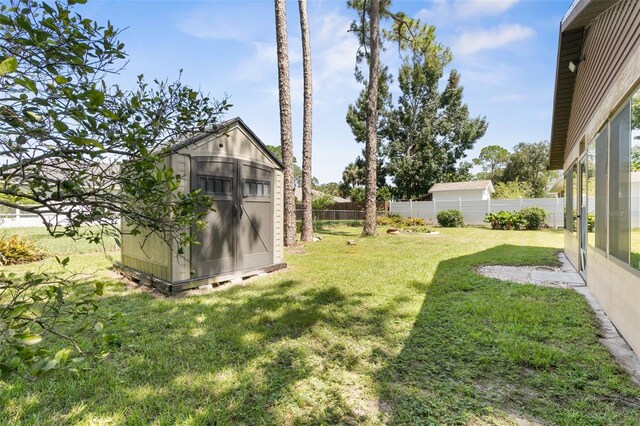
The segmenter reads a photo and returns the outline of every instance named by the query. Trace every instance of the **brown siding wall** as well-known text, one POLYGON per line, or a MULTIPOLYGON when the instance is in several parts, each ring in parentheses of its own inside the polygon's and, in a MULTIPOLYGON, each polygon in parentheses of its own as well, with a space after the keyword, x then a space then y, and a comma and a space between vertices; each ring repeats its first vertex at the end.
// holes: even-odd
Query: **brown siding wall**
POLYGON ((583 51, 586 57, 585 61, 579 64, 577 73, 566 147, 565 152, 569 152, 580 140, 587 125, 608 92, 614 84, 621 71, 633 53, 640 45, 640 0, 622 0, 596 18, 586 30, 583 51))

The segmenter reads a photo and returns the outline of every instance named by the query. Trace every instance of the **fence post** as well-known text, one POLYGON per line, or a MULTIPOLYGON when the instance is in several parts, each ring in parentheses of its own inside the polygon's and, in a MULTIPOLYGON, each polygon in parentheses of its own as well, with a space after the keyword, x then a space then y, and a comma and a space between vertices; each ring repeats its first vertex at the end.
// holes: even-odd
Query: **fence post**
POLYGON ((436 207, 436 201, 437 200, 433 199, 433 219, 432 219, 435 224, 437 218, 436 207))
POLYGON ((462 200, 463 199, 459 198, 459 211, 462 212, 462 200))
POLYGON ((522 197, 519 197, 519 204, 520 210, 522 209, 523 201, 522 202, 522 197))
POLYGON ((21 213, 20 209, 16 208, 15 211, 15 217, 16 219, 20 219, 21 213))
POLYGON ((487 213, 490 214, 491 212, 491 200, 489 197, 487 200, 487 213))
POLYGON ((413 212, 412 201, 411 199, 409 200, 410 206, 410 213, 409 217, 413 217, 413 212))

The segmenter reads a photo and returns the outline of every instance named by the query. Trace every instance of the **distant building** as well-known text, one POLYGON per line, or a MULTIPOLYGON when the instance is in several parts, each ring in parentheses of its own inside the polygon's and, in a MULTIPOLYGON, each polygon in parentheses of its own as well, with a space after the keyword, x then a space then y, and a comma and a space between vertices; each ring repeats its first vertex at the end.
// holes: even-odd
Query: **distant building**
POLYGON ((640 354, 640 162, 637 157, 640 152, 640 2, 636 0, 576 0, 561 22, 558 53, 550 155, 550 169, 563 169, 565 176, 566 215, 565 220, 565 254, 585 279, 588 287, 616 327, 636 352, 640 354))
MULTIPOLYGON (((321 197, 327 195, 332 197, 334 203, 345 203, 350 202, 350 199, 343 198, 338 196, 336 196, 312 189, 312 197, 321 197)), ((294 194, 297 203, 302 203, 302 187, 296 187, 294 194)))
POLYGON ((432 186, 429 191, 433 201, 456 201, 460 200, 464 201, 477 200, 487 200, 491 199, 491 194, 495 192, 495 190, 490 180, 483 180, 481 181, 455 182, 449 183, 439 183, 432 186))

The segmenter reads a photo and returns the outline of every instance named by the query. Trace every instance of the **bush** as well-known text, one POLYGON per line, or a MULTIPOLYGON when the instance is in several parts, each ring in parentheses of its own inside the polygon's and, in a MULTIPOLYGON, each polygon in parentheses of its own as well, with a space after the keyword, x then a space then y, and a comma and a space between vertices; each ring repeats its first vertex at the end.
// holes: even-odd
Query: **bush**
POLYGON ((544 226, 546 222, 546 218, 549 213, 548 211, 540 207, 526 207, 528 208, 521 209, 519 213, 524 221, 524 225, 527 230, 536 230, 540 229, 544 226))
POLYGON ((595 215, 592 213, 588 213, 587 218, 588 232, 593 232, 595 227, 595 215))
POLYGON ((32 240, 15 235, 14 236, 8 237, 4 236, 0 238, 0 266, 4 266, 38 261, 44 259, 44 253, 32 240))
POLYGON ((405 218, 403 222, 403 226, 408 227, 421 226, 425 226, 428 224, 427 223, 424 219, 415 217, 407 217, 409 218, 405 218))
POLYGON ((524 220, 522 216, 519 212, 511 212, 502 210, 496 213, 488 213, 485 217, 485 222, 491 223, 491 228, 494 229, 504 230, 521 229, 524 225, 524 220))
POLYGON ((410 226, 403 228, 404 233, 405 232, 414 233, 430 233, 432 229, 427 226, 415 225, 414 226, 410 226))
POLYGON ((405 219, 401 215, 392 213, 385 216, 381 216, 377 217, 377 225, 382 226, 390 226, 399 227, 403 225, 405 219))
POLYGON ((319 195, 312 195, 312 210, 325 210, 334 203, 332 195, 327 194, 323 194, 319 195))
POLYGON ((458 210, 453 209, 451 210, 444 210, 437 214, 437 219, 439 224, 444 227, 461 227, 464 225, 464 221, 462 212, 458 210))

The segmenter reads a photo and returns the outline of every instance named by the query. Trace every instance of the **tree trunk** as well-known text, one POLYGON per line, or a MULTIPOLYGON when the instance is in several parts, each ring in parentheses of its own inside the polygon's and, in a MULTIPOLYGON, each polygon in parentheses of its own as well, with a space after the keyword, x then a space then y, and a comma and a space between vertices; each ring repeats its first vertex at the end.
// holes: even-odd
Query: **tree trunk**
POLYGON ((369 10, 370 36, 369 81, 368 80, 367 119, 367 136, 365 152, 366 170, 365 195, 365 213, 363 231, 363 235, 370 236, 375 235, 376 229, 376 200, 377 178, 377 124, 378 120, 377 113, 378 88, 379 70, 379 53, 380 39, 379 22, 380 18, 379 13, 379 0, 370 0, 369 10))
POLYGON ((293 160, 293 150, 291 120, 291 105, 288 48, 288 42, 286 26, 286 19, 285 0, 275 0, 276 30, 279 94, 280 122, 281 136, 282 158, 284 166, 284 246, 292 246, 296 244, 296 227, 293 160))
POLYGON ((300 21, 302 41, 303 65, 304 92, 303 133, 303 153, 302 176, 302 197, 303 207, 302 230, 301 241, 310 241, 313 239, 312 206, 312 96, 312 78, 311 55, 310 37, 307 10, 307 0, 299 0, 300 21))

